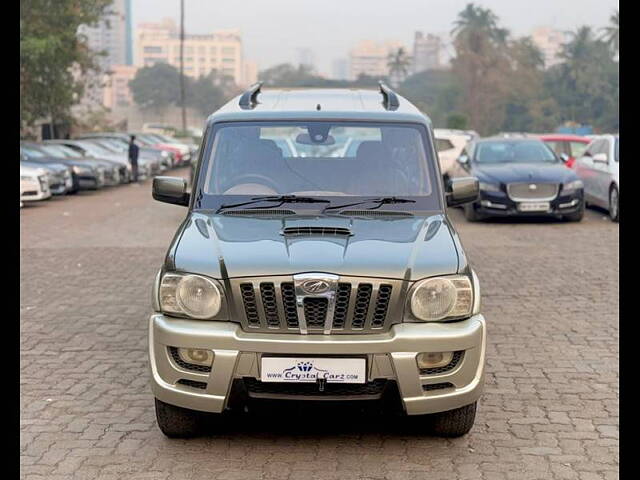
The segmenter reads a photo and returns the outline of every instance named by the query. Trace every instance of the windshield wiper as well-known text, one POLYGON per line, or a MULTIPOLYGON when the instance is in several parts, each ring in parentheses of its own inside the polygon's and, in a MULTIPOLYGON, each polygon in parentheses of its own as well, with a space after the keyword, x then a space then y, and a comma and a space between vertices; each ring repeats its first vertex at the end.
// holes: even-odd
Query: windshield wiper
POLYGON ((365 210, 372 210, 377 209, 386 204, 409 203, 416 203, 415 200, 392 196, 390 197, 377 197, 354 203, 331 206, 328 206, 323 209, 323 213, 329 210, 339 209, 349 207, 361 205, 371 203, 378 204, 375 206, 371 207, 365 210))
POLYGON ((286 203, 330 203, 329 200, 310 197, 304 197, 292 195, 281 195, 277 196, 269 196, 253 197, 250 201, 233 204, 223 204, 215 211, 219 214, 222 210, 264 202, 280 202, 276 205, 271 205, 259 207, 253 207, 250 209, 259 209, 276 208, 286 203))

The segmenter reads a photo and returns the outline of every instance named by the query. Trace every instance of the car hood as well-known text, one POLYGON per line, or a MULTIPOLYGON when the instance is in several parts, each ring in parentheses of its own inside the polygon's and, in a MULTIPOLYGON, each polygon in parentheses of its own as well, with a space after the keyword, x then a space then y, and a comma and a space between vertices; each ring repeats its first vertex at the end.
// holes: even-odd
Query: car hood
POLYGON ((324 216, 258 217, 215 215, 192 211, 176 236, 167 258, 168 268, 221 278, 248 277, 274 275, 289 275, 302 272, 322 272, 342 275, 415 280, 436 275, 454 274, 458 272, 460 262, 456 243, 446 217, 441 213, 424 216, 396 218, 379 218, 324 216), (285 227, 345 227, 351 232, 350 236, 329 235, 319 236, 286 236, 281 233, 285 227))
POLYGON ((484 165, 473 164, 471 174, 475 176, 481 181, 496 183, 537 182, 544 183, 562 183, 577 179, 576 174, 561 163, 552 164, 534 163, 506 163, 502 164, 484 165))

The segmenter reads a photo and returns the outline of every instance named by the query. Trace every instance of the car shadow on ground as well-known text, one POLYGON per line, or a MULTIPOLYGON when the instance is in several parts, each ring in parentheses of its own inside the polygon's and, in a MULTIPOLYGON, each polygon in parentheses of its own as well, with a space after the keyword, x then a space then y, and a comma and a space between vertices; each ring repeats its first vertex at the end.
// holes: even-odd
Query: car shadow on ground
POLYGON ((407 436, 431 436, 431 421, 433 417, 427 416, 407 416, 400 413, 397 408, 384 409, 373 401, 370 406, 353 406, 344 402, 329 403, 297 402, 291 402, 280 402, 273 406, 266 404, 246 412, 227 412, 222 415, 204 417, 203 428, 200 435, 203 438, 213 438, 221 435, 246 436, 303 436, 307 435, 320 436, 336 436, 365 434, 407 436))

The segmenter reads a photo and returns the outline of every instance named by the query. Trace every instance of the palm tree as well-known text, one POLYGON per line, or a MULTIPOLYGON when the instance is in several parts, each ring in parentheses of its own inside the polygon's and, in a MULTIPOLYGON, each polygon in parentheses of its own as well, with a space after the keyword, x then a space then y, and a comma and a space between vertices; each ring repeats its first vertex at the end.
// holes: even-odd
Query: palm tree
POLYGON ((392 86, 396 87, 407 77, 411 63, 411 59, 403 47, 401 47, 396 50, 388 54, 387 61, 387 65, 389 69, 389 76, 392 86))
POLYGON ((509 33, 507 29, 498 27, 498 17, 490 10, 470 3, 466 5, 465 9, 458 14, 458 18, 454 22, 454 27, 451 32, 454 38, 457 43, 465 43, 472 52, 480 53, 483 48, 484 39, 488 39, 502 45, 506 43, 509 33))
POLYGON ((619 12, 617 9, 614 14, 611 15, 610 20, 610 25, 602 29, 603 34, 602 38, 608 45, 614 55, 618 54, 619 50, 619 12))

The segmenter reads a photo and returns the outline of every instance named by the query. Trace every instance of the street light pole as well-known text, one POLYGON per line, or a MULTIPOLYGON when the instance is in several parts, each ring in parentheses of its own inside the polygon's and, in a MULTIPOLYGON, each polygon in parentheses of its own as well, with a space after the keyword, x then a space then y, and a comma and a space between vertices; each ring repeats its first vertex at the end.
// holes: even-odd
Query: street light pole
POLYGON ((184 0, 180 0, 180 89, 182 121, 182 128, 183 136, 187 129, 186 120, 185 92, 184 77, 184 0))

